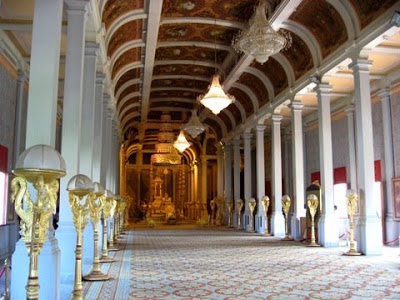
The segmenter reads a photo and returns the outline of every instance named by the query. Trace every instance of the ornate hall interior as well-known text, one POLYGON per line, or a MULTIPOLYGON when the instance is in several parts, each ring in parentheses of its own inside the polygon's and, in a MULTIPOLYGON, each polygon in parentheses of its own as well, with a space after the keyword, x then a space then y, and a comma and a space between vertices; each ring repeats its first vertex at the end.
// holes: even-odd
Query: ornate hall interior
POLYGON ((400 1, 393 0, 0 0, 0 299, 274 299, 400 299, 400 1))

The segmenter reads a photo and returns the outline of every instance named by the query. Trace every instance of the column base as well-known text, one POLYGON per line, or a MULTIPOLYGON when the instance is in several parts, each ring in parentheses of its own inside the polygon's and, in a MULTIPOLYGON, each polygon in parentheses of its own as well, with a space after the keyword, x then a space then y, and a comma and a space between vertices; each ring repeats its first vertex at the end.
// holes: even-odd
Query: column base
POLYGON ((75 228, 72 222, 60 222, 58 227, 56 231, 56 236, 59 242, 60 248, 64 250, 61 253, 61 299, 69 299, 73 291, 75 268, 75 254, 72 248, 75 248, 76 242, 77 237, 75 228))
POLYGON ((255 217, 255 231, 260 234, 264 234, 265 228, 265 216, 264 211, 257 212, 256 216, 255 217))
POLYGON ((339 220, 337 216, 335 215, 322 214, 319 220, 318 225, 318 239, 320 244, 325 247, 338 247, 339 245, 339 227, 338 229, 339 220))
POLYGON ((86 275, 81 278, 85 281, 105 281, 110 279, 111 277, 106 274, 105 274, 100 271, 92 271, 87 275, 86 275))
POLYGON ((285 221, 284 217, 281 212, 273 212, 271 218, 271 233, 276 237, 284 237, 285 235, 285 221))
POLYGON ((246 230, 248 228, 249 224, 250 216, 250 212, 245 211, 243 214, 242 221, 243 221, 242 225, 243 223, 243 229, 246 230))
POLYGON ((400 242, 394 243, 389 243, 391 242, 395 240, 399 237, 399 233, 398 226, 399 223, 393 220, 393 214, 387 214, 385 218, 385 223, 386 233, 385 238, 386 236, 386 240, 385 242, 390 244, 388 245, 399 245, 400 242))
MULTIPOLYGON (((40 289, 39 294, 39 299, 60 299, 60 251, 57 240, 53 236, 50 240, 46 240, 44 244, 38 260, 38 273, 40 289)), ((16 244, 15 251, 12 256, 12 266, 11 275, 14 280, 11 280, 11 299, 26 299, 26 291, 25 286, 27 285, 29 268, 29 257, 25 243, 20 239, 16 244)))
POLYGON ((357 251, 365 255, 369 256, 382 255, 383 242, 382 239, 382 227, 381 220, 376 216, 369 216, 365 217, 361 216, 360 215, 358 223, 356 227, 356 231, 357 251))
POLYGON ((300 226, 300 216, 293 215, 291 218, 291 228, 290 233, 291 231, 291 237, 295 240, 299 240, 302 238, 300 226))

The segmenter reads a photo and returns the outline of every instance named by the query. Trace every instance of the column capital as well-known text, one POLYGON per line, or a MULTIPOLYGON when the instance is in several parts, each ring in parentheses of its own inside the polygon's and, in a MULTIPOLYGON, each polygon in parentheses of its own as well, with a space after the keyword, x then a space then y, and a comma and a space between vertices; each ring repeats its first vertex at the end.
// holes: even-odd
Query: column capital
POLYGON ((360 58, 356 59, 352 59, 354 60, 347 66, 354 71, 363 71, 367 72, 371 71, 369 69, 373 62, 373 61, 367 59, 360 58))
POLYGON ((85 56, 97 56, 98 53, 100 48, 99 44, 91 42, 86 42, 85 45, 85 56))
POLYGON ((101 85, 103 85, 106 77, 105 74, 104 74, 100 72, 96 72, 96 84, 101 85))
POLYGON ((243 134, 242 135, 243 139, 246 140, 250 140, 253 134, 249 133, 245 133, 243 134))
POLYGON ((315 92, 316 90, 317 94, 324 95, 329 95, 329 94, 332 89, 332 85, 331 85, 327 83, 318 83, 315 88, 315 92))
POLYGON ((17 79, 18 83, 24 83, 27 79, 26 73, 22 70, 19 69, 17 72, 17 79))
POLYGON ((292 110, 293 111, 302 111, 302 110, 304 106, 304 104, 300 101, 295 101, 297 100, 293 101, 292 101, 290 105, 290 107, 292 110))
POLYGON ((110 104, 111 104, 111 98, 109 94, 105 93, 103 93, 103 103, 107 105, 110 104))
POLYGON ((266 127, 265 125, 259 124, 257 126, 256 124, 256 128, 255 126, 257 132, 264 132, 266 127))
POLYGON ((67 13, 70 14, 77 14, 75 15, 82 14, 86 14, 88 11, 88 5, 90 1, 88 0, 64 0, 64 2, 67 6, 67 13))
POLYGON ((227 147, 231 147, 232 143, 232 141, 230 140, 228 140, 224 142, 224 147, 226 148, 227 147))
POLYGON ((379 91, 377 95, 378 95, 379 99, 382 101, 386 99, 390 99, 390 88, 388 87, 385 88, 379 91))
POLYGON ((274 124, 279 124, 283 117, 284 116, 277 114, 273 114, 271 118, 274 124))
POLYGON ((347 106, 344 110, 347 114, 347 115, 354 114, 355 108, 353 104, 351 104, 347 106))
POLYGON ((233 146, 236 147, 240 146, 240 136, 235 136, 232 142, 233 146))

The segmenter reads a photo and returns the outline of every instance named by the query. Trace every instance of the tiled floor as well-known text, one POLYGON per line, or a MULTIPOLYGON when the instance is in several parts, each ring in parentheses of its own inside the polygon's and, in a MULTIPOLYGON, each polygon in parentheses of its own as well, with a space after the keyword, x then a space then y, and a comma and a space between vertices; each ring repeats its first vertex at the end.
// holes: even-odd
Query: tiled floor
POLYGON ((115 278, 105 283, 86 283, 85 288, 85 299, 264 299, 400 299, 400 251, 398 247, 384 249, 385 256, 373 257, 347 257, 341 255, 347 248, 309 248, 298 242, 284 242, 272 237, 265 237, 231 229, 219 228, 200 229, 188 226, 184 228, 178 226, 174 227, 152 229, 138 228, 126 234, 126 244, 121 246, 124 250, 115 253, 116 262, 110 265, 103 265, 104 270, 115 278))

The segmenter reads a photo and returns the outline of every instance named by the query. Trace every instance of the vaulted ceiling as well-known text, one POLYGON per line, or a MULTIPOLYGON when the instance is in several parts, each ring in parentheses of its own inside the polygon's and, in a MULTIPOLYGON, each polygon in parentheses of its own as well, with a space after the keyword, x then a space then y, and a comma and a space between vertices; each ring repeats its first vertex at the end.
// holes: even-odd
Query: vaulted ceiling
MULTIPOLYGON (((232 46, 232 40, 246 25, 259 0, 91 0, 91 4, 97 9, 104 27, 103 43, 107 60, 106 69, 122 136, 126 135, 145 123, 158 123, 163 112, 170 112, 172 121, 178 124, 186 123, 195 107, 199 107, 201 119, 218 140, 223 137, 264 108, 272 105, 283 94, 316 73, 324 62, 344 51, 343 47, 357 40, 377 20, 384 14, 393 13, 398 1, 394 0, 268 0, 271 9, 270 22, 275 29, 281 28, 289 32, 292 39, 292 46, 272 57, 262 65, 251 58, 235 51, 232 46), (226 92, 236 97, 236 102, 216 116, 196 102, 197 96, 205 93, 214 73, 220 73, 226 92)), ((18 6, 14 0, 3 0, 1 11, 1 29, 6 30, 24 56, 29 57, 29 31, 18 30, 6 24, 31 24, 29 9, 31 1, 20 0, 26 2, 25 9, 18 6)), ((380 44, 381 51, 375 51, 373 73, 388 74, 400 65, 399 49, 400 45, 400 35, 398 31, 380 44), (388 63, 387 55, 393 56, 388 63)), ((331 83, 336 94, 352 92, 351 86, 346 90, 346 65, 331 72, 331 83)), ((304 102, 310 106, 316 105, 315 98, 304 95, 304 102)))

